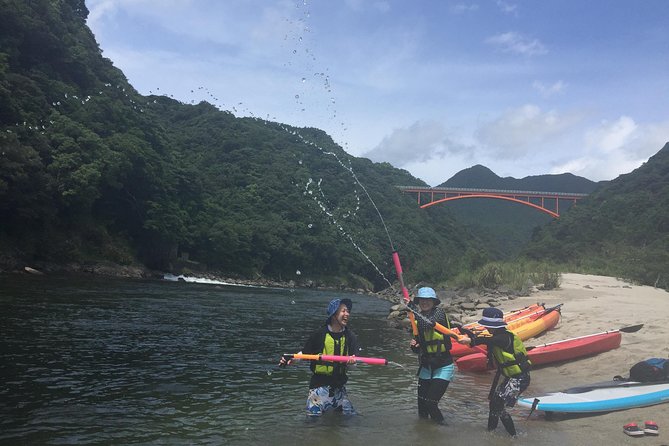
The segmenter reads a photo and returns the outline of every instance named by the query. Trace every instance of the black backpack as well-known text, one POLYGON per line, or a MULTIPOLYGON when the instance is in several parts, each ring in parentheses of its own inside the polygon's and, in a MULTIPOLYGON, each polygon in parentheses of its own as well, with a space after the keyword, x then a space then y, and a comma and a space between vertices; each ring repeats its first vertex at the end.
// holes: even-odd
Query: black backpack
POLYGON ((629 381, 647 382, 653 382, 669 380, 669 360, 662 358, 651 358, 640 362, 631 367, 629 381))

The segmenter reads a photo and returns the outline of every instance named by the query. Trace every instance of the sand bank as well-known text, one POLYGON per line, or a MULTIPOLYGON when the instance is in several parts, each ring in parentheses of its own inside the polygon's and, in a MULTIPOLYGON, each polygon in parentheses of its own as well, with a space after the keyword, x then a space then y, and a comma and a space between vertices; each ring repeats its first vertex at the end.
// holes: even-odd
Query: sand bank
MULTIPOLYGON (((633 285, 611 277, 575 274, 563 274, 559 290, 538 291, 529 296, 506 302, 501 308, 506 311, 535 302, 543 302, 549 305, 563 303, 562 320, 556 328, 538 338, 528 340, 524 342, 528 346, 644 323, 644 327, 636 333, 623 333, 621 346, 617 349, 591 357, 555 366, 545 366, 532 371, 532 384, 523 396, 534 396, 549 391, 557 391, 578 385, 610 380, 616 375, 628 376, 630 367, 637 362, 652 357, 669 357, 669 292, 651 287, 633 285)), ((541 412, 535 414, 528 420, 518 421, 529 430, 540 428, 541 423, 551 423, 550 428, 563 430, 568 434, 572 444, 626 444, 634 442, 649 445, 669 444, 669 404, 596 415, 580 416, 564 416, 548 422, 541 412), (631 438, 622 433, 622 426, 630 421, 641 422, 654 419, 660 426, 660 437, 631 438)))

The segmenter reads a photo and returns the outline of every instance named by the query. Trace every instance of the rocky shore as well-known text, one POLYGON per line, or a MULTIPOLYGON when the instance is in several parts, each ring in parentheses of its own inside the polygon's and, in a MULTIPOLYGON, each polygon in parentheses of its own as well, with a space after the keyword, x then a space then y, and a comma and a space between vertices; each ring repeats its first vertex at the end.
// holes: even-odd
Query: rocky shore
MULTIPOLYGON (((532 289, 524 291, 516 291, 502 287, 498 289, 455 289, 439 288, 435 290, 440 301, 439 307, 443 308, 448 316, 451 323, 460 324, 466 324, 480 319, 481 310, 485 308, 502 306, 507 301, 529 296, 532 289)), ((410 323, 407 310, 400 303, 392 306, 387 317, 390 324, 396 328, 409 329, 410 323)), ((399 302, 403 296, 391 288, 377 294, 381 297, 392 302, 399 302)), ((425 285, 416 285, 409 293, 413 296, 419 287, 425 285)))
MULTIPOLYGON (((397 328, 406 328, 410 326, 407 310, 400 304, 402 297, 399 286, 392 287, 376 293, 364 288, 353 288, 345 286, 332 286, 309 279, 298 281, 280 281, 259 277, 252 279, 226 276, 215 272, 199 272, 191 274, 178 272, 152 270, 140 265, 121 265, 110 262, 101 261, 86 263, 70 263, 62 264, 47 262, 35 262, 29 265, 18 263, 11 265, 4 264, 0 269, 0 273, 6 273, 38 275, 87 275, 133 279, 149 278, 154 279, 164 279, 166 275, 172 274, 172 280, 190 281, 190 277, 207 280, 212 282, 236 285, 269 287, 276 288, 302 288, 337 291, 372 295, 397 304, 392 306, 387 317, 390 324, 397 328)), ((464 324, 477 320, 483 308, 500 306, 507 301, 530 295, 531 289, 524 291, 516 291, 502 287, 494 290, 486 289, 463 289, 441 288, 435 289, 440 300, 440 305, 447 313, 450 321, 459 324, 464 324)), ((418 284, 410 288, 410 295, 414 295, 417 289, 425 284, 418 284)))

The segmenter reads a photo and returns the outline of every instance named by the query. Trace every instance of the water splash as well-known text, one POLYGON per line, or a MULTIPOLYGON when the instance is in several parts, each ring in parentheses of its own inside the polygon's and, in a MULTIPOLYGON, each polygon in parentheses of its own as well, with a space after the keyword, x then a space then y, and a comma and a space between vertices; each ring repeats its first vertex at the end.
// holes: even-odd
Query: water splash
POLYGON ((403 365, 393 361, 388 361, 388 365, 392 365, 401 368, 402 370, 406 370, 406 367, 403 365))

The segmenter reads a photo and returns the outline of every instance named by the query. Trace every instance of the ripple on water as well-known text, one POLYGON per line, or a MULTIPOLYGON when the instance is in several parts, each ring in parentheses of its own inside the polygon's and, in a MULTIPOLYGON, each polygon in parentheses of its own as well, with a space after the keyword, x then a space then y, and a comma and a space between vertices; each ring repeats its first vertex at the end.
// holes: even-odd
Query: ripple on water
MULTIPOLYGON (((79 443, 152 444, 271 444, 275 446, 302 444, 442 444, 447 436, 449 442, 472 444, 508 444, 506 437, 486 434, 482 429, 487 415, 487 393, 491 375, 458 375, 440 403, 450 427, 444 428, 416 419, 416 357, 408 350, 409 334, 385 325, 389 303, 368 296, 350 295, 356 304, 351 326, 358 333, 364 356, 384 357, 393 362, 386 366, 358 365, 353 369, 348 387, 352 401, 362 415, 348 418, 336 415, 308 421, 303 414, 310 371, 306 363, 277 369, 280 354, 299 351, 307 335, 323 323, 324 308, 334 293, 299 290, 285 291, 225 287, 189 286, 168 282, 42 280, 29 282, 18 279, 13 283, 0 283, 0 314, 9 315, 2 322, 4 360, 0 365, 5 384, 0 389, 0 442, 10 444, 75 444, 79 443)), ((541 444, 557 445, 555 429, 532 433, 541 444)))

